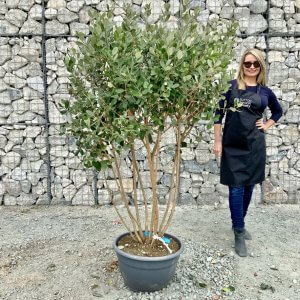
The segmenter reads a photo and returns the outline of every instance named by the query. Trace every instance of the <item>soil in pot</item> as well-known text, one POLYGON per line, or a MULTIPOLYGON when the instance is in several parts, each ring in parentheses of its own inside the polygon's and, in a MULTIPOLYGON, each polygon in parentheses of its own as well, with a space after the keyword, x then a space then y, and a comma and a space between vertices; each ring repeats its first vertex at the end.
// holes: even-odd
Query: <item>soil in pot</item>
MULTIPOLYGON (((138 242, 134 241, 130 235, 129 234, 120 239, 118 243, 118 247, 123 251, 130 254, 139 256, 150 257, 158 257, 163 256, 170 255, 170 253, 163 243, 161 241, 157 240, 154 241, 153 245, 147 244, 141 244, 138 242)), ((168 245, 171 250, 172 250, 172 254, 178 251, 180 247, 180 246, 175 240, 171 239, 170 238, 170 242, 168 245)))

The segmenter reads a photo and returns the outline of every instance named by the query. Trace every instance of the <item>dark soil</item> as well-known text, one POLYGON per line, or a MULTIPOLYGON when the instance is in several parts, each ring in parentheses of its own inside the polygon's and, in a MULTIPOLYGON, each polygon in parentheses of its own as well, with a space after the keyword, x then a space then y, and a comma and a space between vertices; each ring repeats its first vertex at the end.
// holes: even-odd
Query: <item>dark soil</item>
MULTIPOLYGON (((142 244, 138 242, 134 241, 130 235, 125 235, 118 243, 118 247, 123 246, 122 251, 133 255, 149 257, 159 257, 163 256, 170 255, 169 251, 168 250, 162 242, 158 240, 155 240, 152 245, 149 243, 142 244)), ((168 245, 171 250, 172 250, 172 254, 178 251, 180 247, 178 243, 174 240, 170 238, 171 241, 168 245)))

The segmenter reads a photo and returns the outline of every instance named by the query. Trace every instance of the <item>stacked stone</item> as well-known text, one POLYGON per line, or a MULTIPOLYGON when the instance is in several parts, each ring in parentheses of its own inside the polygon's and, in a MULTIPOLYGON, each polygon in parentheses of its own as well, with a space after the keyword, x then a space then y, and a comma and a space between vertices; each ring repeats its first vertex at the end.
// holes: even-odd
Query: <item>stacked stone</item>
POLYGON ((45 199, 47 186, 47 166, 44 160, 46 149, 46 144, 44 131, 42 125, 45 121, 43 94, 41 58, 41 37, 30 38, 26 37, 18 37, 18 34, 42 34, 41 18, 41 4, 34 1, 0 1, 0 36, 6 34, 17 35, 13 37, 0 37, 0 138, 0 154, 1 158, 0 173, 1 178, 0 185, 0 203, 7 205, 14 205, 19 204, 30 205, 45 199))
MULTIPOLYGON (((45 130, 45 116, 42 43, 42 0, 0 0, 0 35, 11 34, 16 37, 0 37, 0 156, 1 160, 0 173, 0 204, 11 205, 48 204, 47 185, 48 169, 47 142, 50 146, 50 172, 52 203, 59 203, 92 205, 94 201, 93 183, 95 178, 92 170, 86 170, 80 161, 72 152, 75 148, 75 142, 72 138, 59 135, 59 125, 66 122, 66 118, 58 112, 58 104, 62 99, 71 98, 68 94, 68 74, 64 64, 64 59, 69 50, 75 47, 77 30, 89 35, 89 10, 104 12, 112 4, 112 0, 50 0, 46 2, 45 16, 46 20, 46 70, 47 92, 50 125, 48 139, 45 130)), ((225 21, 236 19, 239 24, 238 33, 252 36, 237 39, 235 50, 237 60, 229 68, 236 70, 240 54, 248 47, 256 47, 264 51, 268 48, 267 55, 269 71, 269 86, 274 90, 284 109, 284 115, 277 127, 267 133, 267 178, 262 190, 257 186, 254 199, 259 202, 262 196, 266 202, 294 203, 298 201, 300 190, 300 157, 299 136, 300 126, 299 65, 300 37, 291 36, 300 32, 300 0, 271 0, 268 8, 268 0, 192 0, 190 4, 192 9, 201 7, 199 22, 205 24, 216 18, 225 21), (262 33, 271 32, 273 37, 267 40, 262 33)), ((204 134, 201 142, 182 149, 179 204, 205 204, 226 203, 227 188, 219 184, 219 167, 212 152, 213 142, 213 133, 205 130, 205 124, 200 124, 200 129, 204 134)), ((165 2, 170 2, 172 15, 168 24, 172 29, 178 25, 179 0, 118 0, 114 10, 116 24, 122 22, 122 5, 129 2, 139 14, 143 11, 146 4, 151 4, 153 12, 148 21, 156 22, 165 2)), ((159 201, 165 204, 169 197, 170 183, 174 150, 171 132, 162 142, 158 184, 159 201)), ((97 174, 98 203, 109 204, 113 200, 121 204, 121 199, 112 172, 97 174)), ((136 154, 140 167, 147 198, 151 199, 151 186, 145 151, 139 143, 136 154)), ((130 157, 124 153, 121 163, 125 189, 131 200, 133 185, 130 157)), ((142 192, 138 188, 138 194, 142 200, 142 192)))

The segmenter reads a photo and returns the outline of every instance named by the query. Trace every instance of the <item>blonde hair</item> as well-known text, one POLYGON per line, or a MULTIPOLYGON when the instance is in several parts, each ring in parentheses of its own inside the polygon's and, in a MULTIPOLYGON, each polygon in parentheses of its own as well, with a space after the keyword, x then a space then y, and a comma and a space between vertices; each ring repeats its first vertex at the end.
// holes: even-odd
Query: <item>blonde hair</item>
POLYGON ((260 72, 257 77, 257 84, 259 84, 265 86, 267 81, 266 74, 266 68, 265 61, 263 53, 259 50, 254 48, 250 49, 245 50, 240 60, 238 73, 237 76, 237 85, 238 89, 246 89, 246 83, 244 77, 243 63, 247 55, 250 54, 256 57, 257 60, 260 64, 260 72))

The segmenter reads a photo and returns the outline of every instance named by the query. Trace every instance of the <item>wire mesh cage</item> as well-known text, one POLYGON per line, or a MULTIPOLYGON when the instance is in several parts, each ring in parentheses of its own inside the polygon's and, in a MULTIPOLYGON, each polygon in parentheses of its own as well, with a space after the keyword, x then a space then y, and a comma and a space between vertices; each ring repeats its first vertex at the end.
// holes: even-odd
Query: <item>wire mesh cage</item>
MULTIPOLYGON (((59 112, 59 104, 65 99, 70 99, 68 88, 69 76, 65 63, 65 58, 70 49, 76 47, 77 32, 81 32, 88 37, 90 33, 90 11, 100 13, 114 6, 114 20, 118 25, 123 22, 124 4, 130 4, 138 14, 143 15, 147 4, 153 8, 147 22, 154 23, 159 22, 159 16, 165 8, 165 4, 169 2, 171 14, 168 25, 170 29, 180 26, 182 0, 70 0, 54 0, 30 1, 16 0, 0 2, 0 155, 1 159, 0 172, 0 204, 5 205, 58 204, 111 204, 113 200, 117 203, 122 203, 112 171, 100 172, 85 168, 79 158, 72 153, 76 150, 76 141, 70 136, 60 136, 59 126, 69 120, 59 112)), ((200 13, 197 20, 204 25, 216 19, 226 22, 233 19, 239 23, 234 51, 235 59, 230 66, 230 70, 237 70, 241 54, 248 48, 258 48, 264 53, 268 74, 268 84, 280 102, 283 109, 283 115, 276 126, 272 127, 266 135, 266 150, 267 154, 266 179, 263 184, 255 186, 254 197, 255 203, 298 203, 300 191, 300 150, 299 143, 300 99, 299 90, 300 68, 300 1, 200 0, 190 0, 189 4, 191 11, 200 7, 200 13)), ((192 204, 227 205, 228 188, 219 183, 219 163, 213 153, 213 132, 205 129, 205 122, 198 125, 203 134, 201 141, 194 141, 182 148, 178 204, 192 204)), ((158 191, 160 203, 166 203, 170 190, 171 164, 174 154, 172 132, 162 142, 160 153, 161 157, 158 179, 158 191)), ((129 200, 132 199, 133 183, 130 153, 126 153, 119 160, 129 200)), ((151 198, 151 186, 145 151, 141 145, 137 145, 136 156, 145 184, 146 198, 151 198)), ((266 110, 266 118, 270 118, 270 111, 266 110)), ((138 190, 139 198, 142 199, 142 191, 138 190)))

